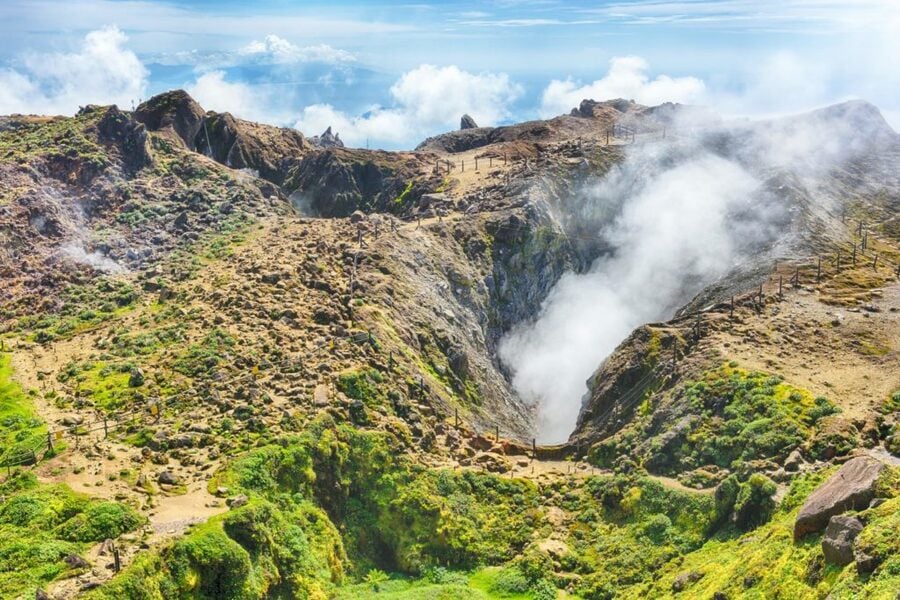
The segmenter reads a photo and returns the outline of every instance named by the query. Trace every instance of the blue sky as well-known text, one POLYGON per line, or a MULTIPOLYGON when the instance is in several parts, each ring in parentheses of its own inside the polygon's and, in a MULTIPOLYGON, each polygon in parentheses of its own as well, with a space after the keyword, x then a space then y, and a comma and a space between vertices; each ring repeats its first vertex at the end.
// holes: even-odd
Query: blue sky
POLYGON ((426 136, 455 127, 462 112, 470 112, 480 124, 495 124, 563 113, 585 96, 620 95, 650 104, 667 100, 707 104, 725 114, 759 116, 798 111, 850 98, 865 98, 878 105, 896 128, 900 123, 900 72, 892 63, 900 53, 900 2, 894 0, 623 0, 603 2, 560 2, 552 0, 504 0, 488 3, 464 2, 423 3, 391 1, 272 2, 116 0, 3 0, 0 13, 0 112, 74 112, 79 104, 115 102, 124 106, 167 88, 186 87, 207 108, 298 128, 311 135, 332 123, 351 144, 396 148, 411 147, 426 136))

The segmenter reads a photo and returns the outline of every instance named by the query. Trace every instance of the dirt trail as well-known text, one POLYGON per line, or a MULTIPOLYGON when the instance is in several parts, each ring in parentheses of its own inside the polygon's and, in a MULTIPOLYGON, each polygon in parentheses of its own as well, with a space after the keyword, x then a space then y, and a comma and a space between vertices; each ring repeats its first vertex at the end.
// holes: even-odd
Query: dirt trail
POLYGON ((881 289, 872 302, 863 307, 836 307, 822 303, 818 292, 813 290, 787 291, 784 300, 764 311, 762 315, 744 319, 730 330, 724 329, 717 334, 713 343, 723 354, 752 369, 777 372, 791 383, 810 390, 813 394, 825 396, 841 407, 845 416, 851 419, 864 420, 894 391, 900 388, 900 282, 893 282, 881 289))

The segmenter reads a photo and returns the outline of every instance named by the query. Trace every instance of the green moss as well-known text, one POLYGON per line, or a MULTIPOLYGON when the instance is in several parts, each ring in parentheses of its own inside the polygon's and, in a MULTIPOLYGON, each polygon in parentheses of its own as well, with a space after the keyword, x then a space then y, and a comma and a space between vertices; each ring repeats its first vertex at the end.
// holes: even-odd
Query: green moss
POLYGON ((96 135, 90 130, 104 113, 99 111, 85 111, 71 118, 22 117, 11 127, 0 132, 0 162, 11 162, 23 164, 35 158, 41 158, 52 161, 59 160, 77 161, 86 166, 99 170, 105 168, 109 163, 105 150, 96 140, 96 135))
POLYGON ((378 370, 371 368, 359 370, 350 370, 339 373, 336 384, 338 389, 352 399, 359 400, 371 407, 382 406, 386 401, 386 392, 383 388, 384 377, 378 370))
POLYGON ((84 510, 60 525, 57 530, 57 535, 66 540, 78 542, 95 542, 116 538, 122 534, 133 530, 146 521, 130 507, 119 503, 111 502, 90 503, 84 510))
POLYGON ((116 537, 127 531, 131 531, 145 521, 130 508, 113 502, 99 502, 74 492, 65 485, 41 485, 32 472, 17 472, 0 485, 0 546, 0 598, 22 597, 23 593, 33 596, 34 589, 72 570, 62 561, 66 556, 83 554, 90 543, 116 537))
POLYGON ((804 443, 812 437, 821 418, 836 412, 836 408, 824 398, 814 398, 808 391, 791 386, 777 377, 758 372, 745 371, 730 364, 726 364, 705 374, 702 379, 687 383, 683 390, 684 399, 699 419, 684 436, 681 444, 668 448, 657 457, 669 469, 675 471, 692 469, 705 465, 732 468, 737 461, 748 461, 756 459, 783 459, 791 450, 804 443))
POLYGON ((0 353, 0 463, 7 460, 16 461, 32 451, 40 458, 42 450, 46 449, 46 440, 47 430, 45 424, 38 419, 28 398, 12 377, 11 355, 0 353))
POLYGON ((394 199, 394 205, 397 207, 402 207, 406 202, 413 187, 415 182, 412 180, 407 183, 407 184, 401 194, 394 199))
POLYGON ((771 521, 742 536, 718 536, 678 561, 666 566, 654 581, 622 591, 621 598, 674 598, 672 583, 677 576, 684 573, 697 573, 702 576, 683 590, 682 597, 709 598, 717 591, 734 598, 780 598, 815 599, 827 596, 835 598, 891 598, 900 585, 900 570, 894 557, 900 552, 896 540, 900 504, 896 498, 866 512, 867 525, 859 537, 862 547, 881 553, 885 560, 870 577, 857 575, 855 563, 842 568, 825 564, 821 552, 821 535, 811 536, 795 543, 793 539, 793 525, 802 499, 826 477, 828 473, 816 473, 795 479, 791 490, 771 521))
POLYGON ((195 378, 206 377, 210 376, 223 357, 224 353, 236 344, 235 340, 227 333, 219 329, 211 329, 200 342, 189 346, 182 356, 177 359, 174 364, 174 369, 183 375, 195 378))

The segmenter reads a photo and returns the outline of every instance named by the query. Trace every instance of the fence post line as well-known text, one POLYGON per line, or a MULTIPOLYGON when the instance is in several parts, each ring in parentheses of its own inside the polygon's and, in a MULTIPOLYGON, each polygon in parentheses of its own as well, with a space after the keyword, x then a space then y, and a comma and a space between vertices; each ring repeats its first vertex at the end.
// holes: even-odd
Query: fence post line
POLYGON ((821 266, 822 260, 821 262, 821 257, 818 257, 817 270, 816 281, 818 284, 821 280, 821 266))
POLYGON ((50 453, 54 453, 54 449, 52 441, 52 434, 48 429, 47 437, 48 449, 50 453))
POLYGON ((735 297, 733 294, 731 297, 730 310, 729 318, 733 318, 734 314, 735 302, 735 297))

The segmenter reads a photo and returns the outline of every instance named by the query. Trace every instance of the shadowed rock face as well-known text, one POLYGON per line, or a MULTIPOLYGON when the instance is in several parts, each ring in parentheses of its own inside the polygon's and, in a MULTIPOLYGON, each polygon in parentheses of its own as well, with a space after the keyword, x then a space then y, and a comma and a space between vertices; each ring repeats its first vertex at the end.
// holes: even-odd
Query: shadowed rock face
POLYGON ((240 169, 252 169, 258 172, 259 176, 277 185, 281 184, 285 175, 283 167, 286 158, 301 156, 311 149, 311 145, 299 131, 289 128, 280 128, 255 123, 235 118, 229 113, 214 113, 210 112, 197 132, 192 144, 196 150, 229 167, 240 169))
POLYGON ((798 514, 794 528, 795 541, 808 533, 820 531, 825 528, 832 516, 851 510, 861 510, 867 507, 874 497, 876 481, 885 468, 884 464, 871 457, 863 456, 849 460, 827 481, 810 495, 798 514))
POLYGON ((468 114, 464 114, 461 118, 460 127, 461 130, 478 128, 478 126, 474 119, 468 114))
POLYGON ((204 109, 186 92, 182 90, 176 90, 155 96, 138 106, 134 112, 134 120, 144 124, 150 131, 170 131, 173 135, 173 140, 180 140, 184 146, 190 149, 194 149, 194 140, 202 125, 205 114, 204 109))

